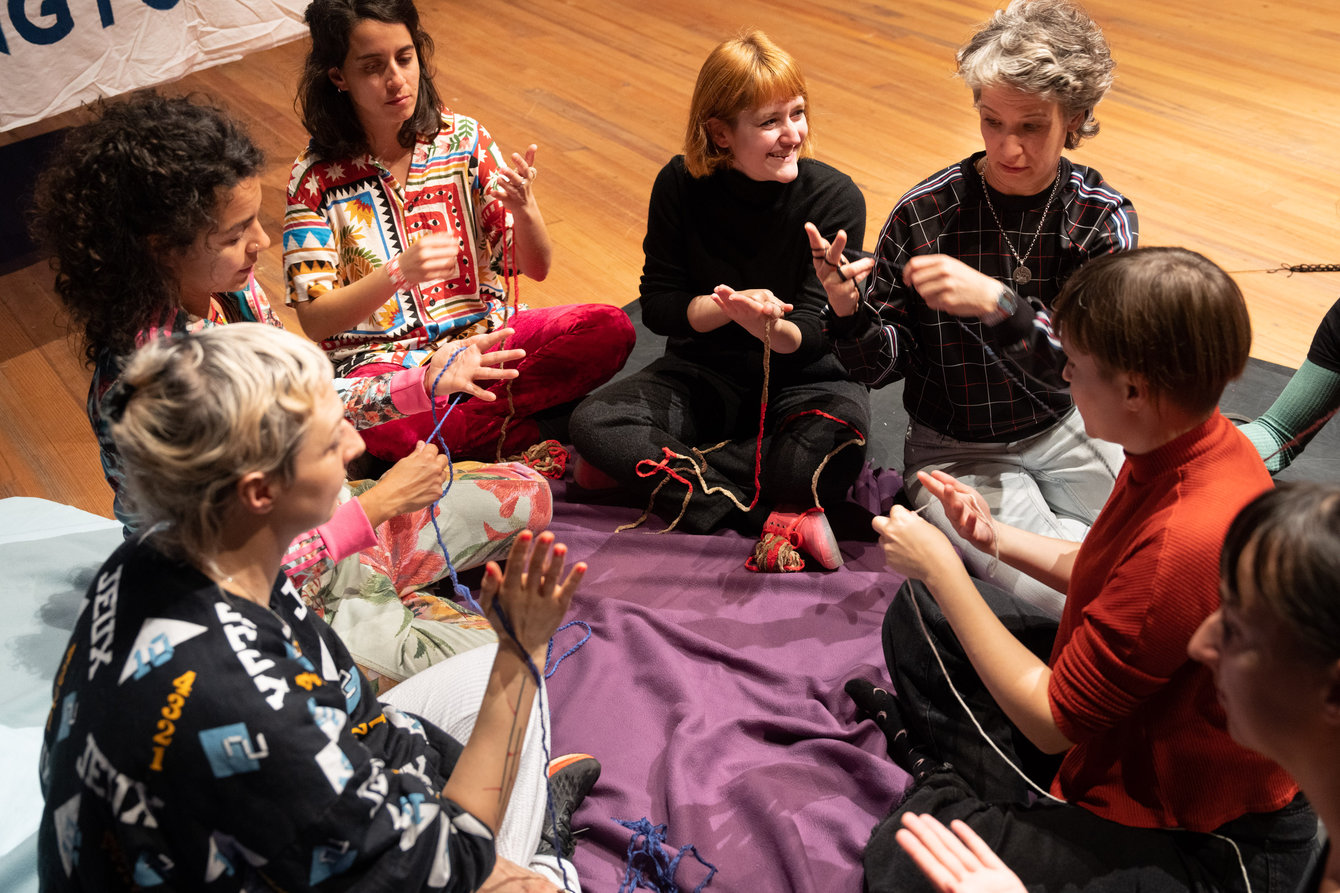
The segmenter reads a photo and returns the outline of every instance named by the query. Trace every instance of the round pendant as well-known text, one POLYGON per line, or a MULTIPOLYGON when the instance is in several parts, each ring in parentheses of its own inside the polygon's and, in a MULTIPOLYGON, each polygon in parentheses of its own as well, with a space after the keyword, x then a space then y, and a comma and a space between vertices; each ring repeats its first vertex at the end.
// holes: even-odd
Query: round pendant
POLYGON ((1013 272, 1012 277, 1016 284, 1021 285, 1027 284, 1031 279, 1031 272, 1027 266, 1019 265, 1013 272))

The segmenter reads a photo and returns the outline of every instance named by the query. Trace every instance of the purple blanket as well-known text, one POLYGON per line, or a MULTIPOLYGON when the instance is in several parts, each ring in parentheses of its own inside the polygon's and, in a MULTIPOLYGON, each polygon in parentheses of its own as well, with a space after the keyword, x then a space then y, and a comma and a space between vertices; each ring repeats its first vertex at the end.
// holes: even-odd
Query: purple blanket
MULTIPOLYGON (((638 509, 575 502, 580 491, 557 482, 553 530, 590 569, 569 616, 589 623, 594 635, 549 680, 556 752, 587 751, 601 759, 604 774, 573 820, 582 829, 575 860, 587 892, 616 891, 623 880, 631 832, 613 819, 665 823, 669 856, 688 843, 718 869, 709 891, 860 891, 862 874, 860 857, 872 827, 900 796, 909 779, 886 755, 884 737, 870 721, 857 722, 843 685, 849 678, 886 679, 880 639, 881 619, 902 578, 886 570, 870 531, 842 541, 845 566, 837 571, 755 575, 742 567, 752 543, 732 531, 706 536, 675 532, 655 535, 666 523, 654 516, 640 529, 613 534, 614 527, 637 518, 638 509)), ((871 510, 886 510, 902 481, 884 471, 858 481, 852 500, 871 510)), ((686 855, 675 877, 680 890, 693 890, 707 870, 686 855)), ((556 655, 580 638, 580 629, 570 628, 555 643, 556 655)))

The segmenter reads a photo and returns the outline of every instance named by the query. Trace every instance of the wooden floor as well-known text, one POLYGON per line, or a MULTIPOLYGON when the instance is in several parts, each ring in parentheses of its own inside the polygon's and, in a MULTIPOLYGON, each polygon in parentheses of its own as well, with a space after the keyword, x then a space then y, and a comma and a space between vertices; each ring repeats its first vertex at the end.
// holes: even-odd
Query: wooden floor
MULTIPOLYGON (((556 266, 545 283, 524 282, 521 299, 534 305, 592 300, 621 305, 636 297, 647 197, 656 171, 678 149, 694 75, 710 47, 745 26, 760 26, 801 61, 810 82, 813 130, 821 157, 852 175, 868 199, 870 243, 897 197, 919 179, 981 147, 968 90, 953 77, 953 51, 995 7, 987 0, 908 0, 831 5, 787 0, 677 0, 646 4, 609 0, 517 0, 484 17, 457 0, 421 0, 419 6, 438 42, 437 83, 451 107, 480 118, 507 152, 539 143, 537 192, 556 245, 556 266)), ((1098 110, 1103 133, 1070 157, 1098 168, 1139 210, 1142 245, 1175 244, 1199 250, 1235 274, 1248 296, 1256 328, 1255 357, 1295 367, 1304 356, 1315 325, 1340 289, 1338 274, 1276 275, 1260 272, 1284 263, 1340 262, 1340 206, 1335 149, 1340 143, 1335 87, 1340 80, 1340 5, 1328 0, 1097 0, 1087 8, 1104 27, 1118 63, 1116 85, 1098 110)), ((0 278, 0 496, 41 496, 107 515, 111 504, 82 408, 88 377, 50 287, 51 273, 40 263, 0 278)), ((224 99, 269 153, 262 214, 275 242, 258 269, 272 298, 282 296, 279 233, 287 169, 306 138, 290 102, 305 45, 294 43, 190 76, 169 89, 203 91, 224 99)), ((0 136, 0 146, 80 119, 72 113, 0 136)))

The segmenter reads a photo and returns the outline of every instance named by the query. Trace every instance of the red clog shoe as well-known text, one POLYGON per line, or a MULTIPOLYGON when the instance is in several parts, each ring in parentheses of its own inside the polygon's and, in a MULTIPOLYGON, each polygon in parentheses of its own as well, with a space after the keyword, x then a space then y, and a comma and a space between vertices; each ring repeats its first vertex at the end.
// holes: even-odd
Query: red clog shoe
POLYGON ((830 570, 842 567, 843 561, 836 539, 822 508, 816 507, 799 513, 791 512, 773 511, 764 523, 763 532, 777 535, 785 538, 797 549, 809 555, 825 568, 830 570))

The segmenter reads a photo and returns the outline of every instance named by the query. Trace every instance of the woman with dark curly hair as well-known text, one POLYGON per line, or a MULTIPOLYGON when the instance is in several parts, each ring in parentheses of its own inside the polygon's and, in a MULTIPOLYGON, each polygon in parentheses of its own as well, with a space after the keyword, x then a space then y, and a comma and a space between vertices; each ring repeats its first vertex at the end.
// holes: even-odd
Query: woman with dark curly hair
MULTIPOLYGON (((618 308, 587 304, 511 312, 504 279, 518 273, 541 281, 550 269, 552 249, 532 185, 537 173, 534 144, 508 166, 488 132, 476 120, 445 109, 432 81, 432 43, 411 0, 315 0, 305 11, 313 42, 300 80, 298 101, 311 141, 292 166, 284 231, 287 296, 308 334, 321 341, 342 377, 359 377, 420 366, 467 336, 507 326, 514 330, 507 343, 528 351, 506 401, 466 399, 448 417, 441 434, 454 454, 483 458, 514 454, 551 435, 565 440, 564 407, 613 375, 624 363, 635 339, 630 321, 618 308)), ((429 429, 428 419, 411 416, 364 434, 371 453, 390 460, 405 455, 429 429)))
MULTIPOLYGON (((1071 0, 1015 0, 985 23, 957 53, 958 74, 971 90, 985 149, 924 179, 898 201, 878 239, 877 258, 845 262, 842 237, 830 242, 811 231, 816 268, 831 304, 826 324, 835 352, 854 378, 875 387, 904 379, 903 403, 911 419, 905 442, 904 476, 909 497, 939 528, 956 537, 937 500, 918 482, 917 471, 943 470, 967 481, 984 495, 996 516, 1045 536, 1081 541, 1112 489, 1121 450, 1086 435, 1065 388, 1037 382, 1065 362, 1050 326, 1049 311, 1064 282, 1088 259, 1136 247, 1137 223, 1132 205, 1093 169, 1073 163, 1062 154, 1099 132, 1094 110, 1113 82, 1113 60, 1099 26, 1071 0), (854 283, 871 274, 870 291, 863 300, 854 283)), ((1002 564, 988 561, 958 540, 972 571, 1059 617, 1063 594, 1002 564)))
MULTIPOLYGON (((253 275, 254 263, 270 241, 259 223, 261 154, 242 128, 224 112, 206 103, 142 92, 122 102, 100 104, 94 121, 74 130, 37 185, 33 229, 53 255, 57 291, 83 333, 85 353, 94 369, 87 407, 108 481, 116 493, 115 512, 129 530, 139 526, 134 507, 124 496, 119 452, 108 431, 101 403, 134 348, 163 335, 241 321, 280 325, 253 275)), ((421 443, 373 487, 364 482, 346 488, 336 518, 293 542, 286 566, 305 598, 340 631, 364 667, 390 685, 435 661, 493 640, 486 623, 426 591, 449 569, 431 520, 435 514, 456 567, 474 567, 503 553, 514 536, 528 526, 539 529, 548 524, 552 503, 545 479, 523 465, 457 465, 455 486, 442 496, 448 461, 433 445, 421 443), (400 600, 380 597, 387 591, 400 594, 400 600), (340 610, 357 600, 357 611, 340 610)), ((342 394, 349 417, 360 427, 428 408, 437 365, 345 384, 342 394)), ((490 398, 472 379, 500 379, 517 374, 492 365, 519 356, 515 351, 486 352, 506 335, 505 330, 469 341, 436 385, 440 393, 458 390, 490 398)))

